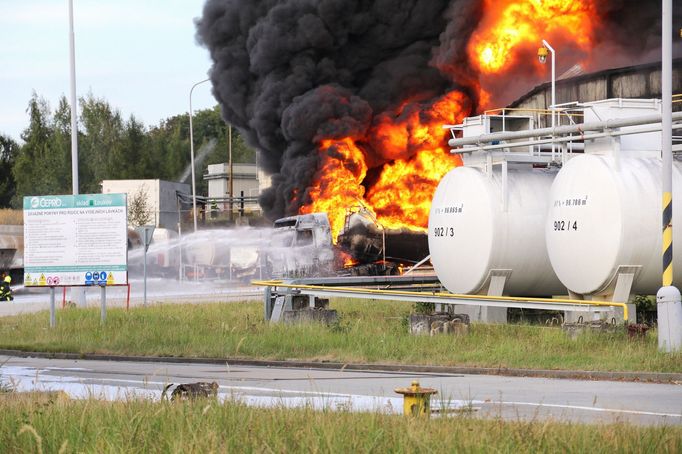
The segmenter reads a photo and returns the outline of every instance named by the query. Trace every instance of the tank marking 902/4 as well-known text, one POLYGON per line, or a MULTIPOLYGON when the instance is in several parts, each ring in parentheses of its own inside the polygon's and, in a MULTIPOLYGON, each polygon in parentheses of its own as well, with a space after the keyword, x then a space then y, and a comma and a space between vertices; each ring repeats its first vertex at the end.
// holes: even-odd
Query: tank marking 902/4
POLYGON ((554 231, 577 231, 578 229, 578 225, 577 221, 573 220, 563 221, 565 220, 555 220, 553 224, 554 224, 554 231))

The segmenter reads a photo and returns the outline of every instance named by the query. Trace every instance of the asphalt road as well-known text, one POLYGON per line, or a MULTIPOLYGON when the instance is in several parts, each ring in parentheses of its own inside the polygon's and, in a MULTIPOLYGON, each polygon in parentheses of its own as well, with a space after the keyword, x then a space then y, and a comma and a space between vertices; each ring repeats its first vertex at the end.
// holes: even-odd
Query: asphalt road
POLYGON ((356 411, 373 411, 402 412, 402 399, 394 392, 394 388, 409 386, 412 380, 418 380, 422 386, 434 388, 439 391, 431 407, 448 412, 464 411, 485 417, 501 417, 507 420, 551 420, 592 423, 623 421, 645 425, 682 425, 682 384, 658 384, 627 382, 590 381, 474 375, 341 371, 312 369, 145 362, 71 360, 7 357, 1 357, 3 382, 14 384, 19 390, 40 389, 63 389, 75 397, 93 396, 109 399, 120 399, 138 395, 158 399, 165 384, 218 381, 221 399, 239 399, 251 405, 272 406, 293 406, 310 405, 316 408, 349 409, 356 411))
MULTIPOLYGON (((162 303, 200 303, 222 301, 262 300, 263 288, 251 286, 242 283, 177 281, 172 279, 149 278, 147 282, 147 304, 162 303)), ((0 302, 0 316, 49 310, 50 306, 50 290, 46 288, 36 288, 26 289, 21 286, 13 286, 14 294, 14 302, 0 302)), ((116 286, 107 288, 106 302, 108 307, 121 307, 126 305, 128 287, 120 287, 116 286)), ((130 281, 130 306, 139 306, 143 304, 144 298, 144 286, 142 280, 135 279, 130 281)), ((86 287, 86 303, 88 307, 99 307, 101 303, 101 289, 97 287, 86 287)), ((57 288, 55 296, 57 308, 61 307, 64 296, 62 288, 57 288)), ((67 289, 66 300, 70 300, 70 293, 67 289)))

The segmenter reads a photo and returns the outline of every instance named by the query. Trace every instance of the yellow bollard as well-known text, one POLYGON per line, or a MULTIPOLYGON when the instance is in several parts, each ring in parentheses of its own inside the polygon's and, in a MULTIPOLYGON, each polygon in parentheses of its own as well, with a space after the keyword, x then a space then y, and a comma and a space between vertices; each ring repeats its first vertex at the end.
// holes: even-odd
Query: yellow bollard
POLYGON ((431 413, 430 406, 430 398, 432 394, 436 394, 437 390, 430 388, 421 388, 418 381, 413 381, 409 388, 396 388, 395 392, 404 395, 404 402, 403 411, 405 416, 419 416, 429 418, 431 413))

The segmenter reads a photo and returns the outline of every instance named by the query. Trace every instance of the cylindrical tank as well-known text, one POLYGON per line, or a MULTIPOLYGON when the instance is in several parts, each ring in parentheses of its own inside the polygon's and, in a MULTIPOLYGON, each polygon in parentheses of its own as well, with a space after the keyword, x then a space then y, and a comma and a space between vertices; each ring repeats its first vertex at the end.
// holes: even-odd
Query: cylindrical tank
MULTIPOLYGON (((655 294, 661 283, 662 213, 661 158, 635 157, 585 154, 572 159, 561 169, 552 186, 550 208, 545 227, 548 253, 555 272, 566 287, 577 294, 598 295, 610 292, 608 288, 616 276, 619 265, 641 267, 633 284, 633 293, 655 294)), ((682 226, 680 198, 674 197, 673 225, 682 226)), ((682 255, 675 254, 674 268, 676 283, 682 278, 682 255)), ((680 186, 680 162, 674 161, 673 182, 676 194, 680 186)), ((682 245, 682 229, 674 229, 674 243, 682 245)))
POLYGON ((478 293, 484 291, 490 270, 511 270, 503 292, 509 295, 542 296, 564 293, 565 289, 551 268, 544 241, 544 226, 548 208, 549 190, 556 172, 552 170, 524 168, 510 168, 507 173, 507 194, 503 190, 503 174, 496 165, 496 170, 489 175, 476 168, 468 167, 455 168, 442 179, 434 195, 430 212, 428 237, 431 260, 442 284, 452 293, 478 293))

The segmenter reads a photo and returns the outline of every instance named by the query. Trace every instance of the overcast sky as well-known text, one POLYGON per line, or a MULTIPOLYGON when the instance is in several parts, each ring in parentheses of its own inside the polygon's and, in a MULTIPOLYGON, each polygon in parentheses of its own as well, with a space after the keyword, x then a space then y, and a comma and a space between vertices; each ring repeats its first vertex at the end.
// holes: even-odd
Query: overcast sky
MULTIPOLYGON (((77 93, 79 97, 91 92, 97 97, 103 97, 126 117, 133 114, 147 126, 157 124, 160 120, 189 110, 189 90, 194 83, 206 78, 211 63, 206 49, 196 45, 194 19, 201 15, 204 0, 74 0, 77 93)), ((17 140, 28 124, 27 105, 33 91, 48 100, 54 109, 61 94, 70 96, 69 83, 68 0, 0 0, 0 133, 8 134, 17 140)), ((211 95, 210 82, 195 88, 193 95, 193 109, 210 107, 217 104, 211 95)))

